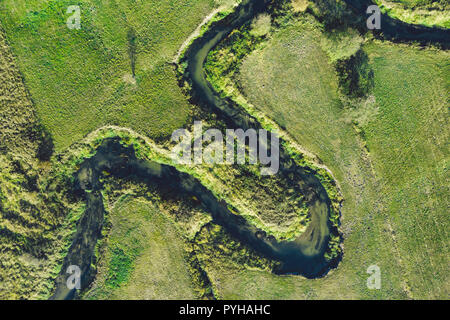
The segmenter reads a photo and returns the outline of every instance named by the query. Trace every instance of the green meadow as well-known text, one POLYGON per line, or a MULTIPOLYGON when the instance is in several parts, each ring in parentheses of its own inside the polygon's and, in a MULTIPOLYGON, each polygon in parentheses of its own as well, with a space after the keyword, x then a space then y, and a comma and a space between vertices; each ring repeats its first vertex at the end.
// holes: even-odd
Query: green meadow
POLYGON ((152 203, 137 199, 123 199, 112 209, 107 218, 110 223, 108 235, 102 247, 105 251, 100 255, 98 276, 90 291, 83 298, 90 299, 194 299, 198 297, 191 279, 185 241, 180 235, 175 225, 152 203))
POLYGON ((107 1, 85 0, 78 1, 58 0, 37 1, 5 0, 0 3, 0 21, 24 78, 42 123, 52 134, 57 152, 61 151, 98 127, 108 124, 128 127, 156 139, 167 137, 176 129, 182 127, 188 119, 190 107, 177 82, 172 61, 182 43, 212 9, 226 1, 205 0, 163 1, 156 0, 146 1, 107 1), (81 30, 69 29, 65 23, 71 15, 67 13, 68 5, 79 4, 81 11, 81 30))

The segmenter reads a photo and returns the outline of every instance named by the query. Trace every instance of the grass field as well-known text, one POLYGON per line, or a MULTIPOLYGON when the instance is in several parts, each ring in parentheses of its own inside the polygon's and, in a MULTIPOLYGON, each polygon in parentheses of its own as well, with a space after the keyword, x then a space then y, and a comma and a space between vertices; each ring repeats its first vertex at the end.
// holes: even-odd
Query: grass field
POLYGON ((101 256, 99 271, 92 290, 86 294, 85 298, 90 299, 193 299, 198 298, 191 280, 185 247, 185 241, 179 234, 174 224, 154 205, 148 202, 137 199, 126 199, 117 204, 108 217, 111 227, 107 241, 106 251, 101 256))
POLYGON ((339 267, 324 279, 309 282, 297 277, 276 277, 262 272, 218 273, 211 277, 225 287, 222 296, 237 297, 235 292, 244 292, 240 297, 281 298, 427 298, 446 297, 448 290, 448 223, 445 214, 448 203, 447 171, 448 161, 448 130, 445 124, 448 118, 448 53, 389 44, 374 43, 363 46, 370 58, 370 65, 374 72, 375 87, 371 96, 357 103, 357 107, 347 108, 340 102, 337 90, 337 75, 321 49, 322 37, 317 27, 306 21, 291 24, 275 34, 268 44, 248 57, 241 69, 241 83, 250 102, 284 125, 300 143, 315 153, 331 168, 342 188, 345 200, 341 228, 344 233, 344 258, 339 267), (382 289, 371 291, 366 288, 367 266, 377 263, 382 273, 382 289), (257 288, 249 283, 265 283, 257 288), (269 290, 276 287, 285 289, 269 290))
POLYGON ((0 3, 0 20, 12 49, 43 124, 48 128, 54 139, 56 150, 60 151, 101 125, 110 124, 130 127, 153 138, 166 137, 186 123, 189 111, 189 104, 177 83, 173 67, 170 63, 183 42, 202 20, 214 7, 231 1, 203 0, 169 1, 106 1, 84 0, 77 1, 81 9, 81 30, 69 29, 65 22, 71 15, 66 13, 67 8, 75 2, 66 0, 28 1, 5 0, 0 3))
POLYGON ((407 47, 376 43, 366 46, 375 72, 375 87, 374 91, 380 111, 378 116, 364 128, 376 171, 383 183, 382 187, 388 204, 387 210, 391 219, 396 243, 402 259, 401 265, 412 293, 416 297, 446 297, 449 291, 448 264, 449 243, 448 230, 448 207, 449 203, 448 174, 449 145, 448 112, 450 75, 449 52, 420 50, 407 47))

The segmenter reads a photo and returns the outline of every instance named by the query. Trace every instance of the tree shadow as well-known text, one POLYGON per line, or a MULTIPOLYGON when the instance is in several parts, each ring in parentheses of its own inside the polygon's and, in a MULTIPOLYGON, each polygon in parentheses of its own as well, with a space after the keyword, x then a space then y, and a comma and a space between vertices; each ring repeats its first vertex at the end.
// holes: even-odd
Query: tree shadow
POLYGON ((137 57, 137 46, 136 41, 137 37, 134 28, 130 28, 128 31, 127 35, 128 47, 128 53, 130 60, 130 64, 133 78, 135 78, 135 68, 137 57))

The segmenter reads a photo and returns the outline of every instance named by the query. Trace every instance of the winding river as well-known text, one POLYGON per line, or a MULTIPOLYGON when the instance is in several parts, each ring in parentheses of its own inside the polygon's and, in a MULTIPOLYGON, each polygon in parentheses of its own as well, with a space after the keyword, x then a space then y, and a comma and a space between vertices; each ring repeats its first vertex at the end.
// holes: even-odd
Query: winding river
MULTIPOLYGON (((426 45, 430 44, 437 45, 446 50, 450 49, 450 29, 438 27, 432 27, 410 24, 393 18, 386 14, 381 14, 381 29, 372 31, 375 37, 385 40, 400 42, 415 42, 421 45, 426 45)), ((370 0, 343 0, 354 13, 358 17, 362 17, 360 24, 361 28, 365 28, 365 20, 367 16, 366 11, 369 6, 374 4, 374 1, 370 0)))
MULTIPOLYGON (((100 236, 104 217, 101 176, 104 171, 118 177, 132 178, 140 182, 156 183, 163 190, 172 190, 197 197, 211 214, 214 223, 221 225, 234 237, 266 257, 280 261, 282 265, 272 272, 278 274, 297 274, 310 278, 314 278, 326 274, 332 265, 338 263, 339 259, 329 262, 324 258, 331 232, 336 233, 329 221, 331 205, 328 195, 318 179, 311 171, 296 164, 280 145, 280 169, 278 174, 287 175, 300 181, 298 191, 305 195, 310 211, 311 221, 306 231, 294 241, 277 241, 252 225, 243 218, 230 212, 226 204, 219 200, 195 178, 170 166, 148 161, 139 160, 136 156, 133 148, 123 146, 117 138, 103 140, 94 157, 85 160, 76 174, 76 184, 78 192, 86 198, 86 209, 79 221, 73 242, 64 260, 61 272, 56 281, 56 289, 52 299, 72 299, 76 290, 69 290, 66 285, 67 275, 65 271, 69 265, 79 265, 82 273, 82 288, 86 288, 95 277, 95 272, 91 269, 96 243, 100 236)), ((209 30, 190 45, 184 56, 187 66, 186 75, 192 86, 192 90, 195 101, 203 107, 217 114, 230 128, 255 129, 262 128, 257 120, 231 101, 220 96, 206 79, 203 66, 208 53, 233 30, 265 10, 268 0, 244 0, 235 11, 222 21, 214 22, 209 30)), ((416 32, 416 38, 420 39, 424 33, 416 32)), ((440 36, 447 34, 439 28, 440 36)))

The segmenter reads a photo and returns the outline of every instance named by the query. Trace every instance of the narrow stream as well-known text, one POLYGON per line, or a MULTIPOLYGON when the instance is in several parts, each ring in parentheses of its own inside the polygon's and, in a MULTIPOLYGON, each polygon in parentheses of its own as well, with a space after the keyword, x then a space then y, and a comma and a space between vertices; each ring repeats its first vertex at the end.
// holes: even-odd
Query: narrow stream
MULTIPOLYGON (((439 27, 429 27, 421 25, 417 25, 411 24, 392 18, 386 14, 381 14, 381 29, 372 31, 375 36, 381 39, 397 42, 411 42, 413 41, 421 45, 426 45, 431 44, 441 46, 443 50, 448 50, 450 47, 450 29, 439 27)), ((362 28, 365 28, 365 19, 370 16, 365 12, 369 6, 374 4, 374 1, 370 0, 343 0, 347 5, 358 17, 362 17, 361 20, 362 28)))

